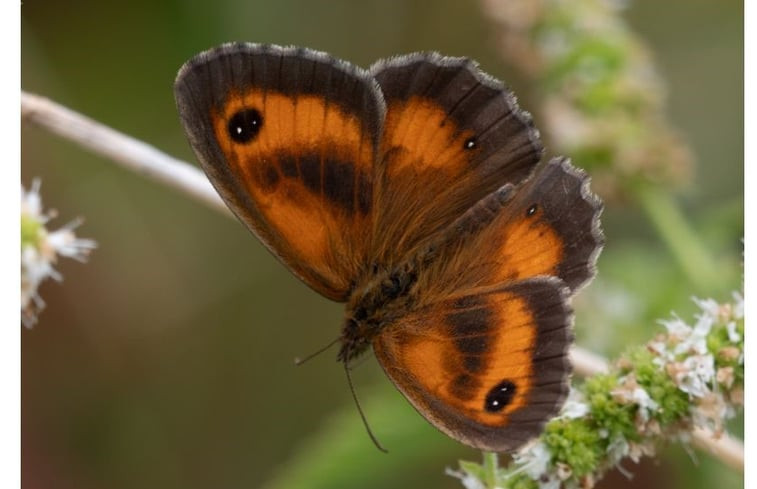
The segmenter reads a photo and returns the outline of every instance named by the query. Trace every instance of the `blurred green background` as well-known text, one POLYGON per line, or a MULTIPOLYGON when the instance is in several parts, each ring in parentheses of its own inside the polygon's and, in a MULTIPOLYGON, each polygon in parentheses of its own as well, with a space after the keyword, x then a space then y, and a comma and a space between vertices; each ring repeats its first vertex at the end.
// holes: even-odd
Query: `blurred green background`
MULTIPOLYGON (((477 460, 481 456, 438 433, 408 406, 369 357, 356 372, 355 383, 375 432, 391 453, 384 455, 375 450, 362 429, 340 366, 330 352, 297 369, 292 358, 314 351, 338 335, 343 310, 296 281, 240 224, 180 194, 119 167, 26 123, 22 128, 22 182, 28 188, 33 177, 41 176, 43 201, 60 212, 54 228, 79 215, 87 220, 77 233, 100 243, 87 265, 65 260, 58 264, 66 282, 44 284, 40 292, 48 305, 36 327, 22 333, 22 473, 24 488, 69 488, 416 487, 462 487, 443 472, 460 458, 477 460)), ((44 95, 188 161, 195 162, 177 118, 171 87, 182 62, 201 50, 231 40, 306 45, 366 66, 379 58, 418 49, 477 58, 485 70, 512 85, 526 110, 536 105, 528 86, 497 54, 493 31, 475 2, 439 1, 163 1, 104 2, 72 0, 25 2, 22 7, 22 88, 44 95)), ((643 215, 633 205, 612 204, 604 216, 607 246, 599 264, 600 276, 577 300, 577 343, 609 356, 650 338, 673 309, 686 319, 694 310, 690 295, 726 300, 740 286, 743 225, 743 65, 742 2, 730 0, 630 1, 625 17, 648 43, 669 89, 668 116, 690 143, 696 158, 695 178, 687 188, 672 190, 723 276, 706 288, 691 286, 643 215)), ((742 488, 741 477, 699 452, 695 462, 679 447, 670 447, 661 460, 628 466, 637 476, 631 481, 613 473, 603 487, 742 488)))

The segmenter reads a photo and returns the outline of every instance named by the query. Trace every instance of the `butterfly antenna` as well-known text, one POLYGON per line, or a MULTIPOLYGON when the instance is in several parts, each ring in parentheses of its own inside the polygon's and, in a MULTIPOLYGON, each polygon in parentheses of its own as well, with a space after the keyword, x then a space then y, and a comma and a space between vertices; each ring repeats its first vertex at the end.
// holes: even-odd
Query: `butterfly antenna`
POLYGON ((322 353, 326 351, 337 343, 342 337, 338 337, 319 349, 303 358, 296 357, 294 360, 295 365, 299 366, 322 353))
POLYGON ((358 411, 365 428, 370 438, 376 447, 383 453, 388 453, 388 451, 381 445, 369 426, 365 415, 356 394, 352 380, 350 368, 345 360, 344 366, 349 388, 358 411))

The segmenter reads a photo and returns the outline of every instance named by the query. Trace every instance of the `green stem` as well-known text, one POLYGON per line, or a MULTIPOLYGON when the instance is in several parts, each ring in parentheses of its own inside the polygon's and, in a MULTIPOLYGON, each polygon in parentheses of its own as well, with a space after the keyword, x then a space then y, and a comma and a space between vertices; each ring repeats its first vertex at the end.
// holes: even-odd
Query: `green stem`
POLYGON ((714 261, 707 250, 703 247, 701 239, 691 227, 675 201, 670 194, 656 187, 642 184, 635 187, 635 193, 642 208, 690 281, 703 290, 710 290, 720 281, 716 270, 714 261))
POLYGON ((498 455, 494 452, 483 452, 484 483, 488 489, 493 489, 497 487, 498 477, 498 455))

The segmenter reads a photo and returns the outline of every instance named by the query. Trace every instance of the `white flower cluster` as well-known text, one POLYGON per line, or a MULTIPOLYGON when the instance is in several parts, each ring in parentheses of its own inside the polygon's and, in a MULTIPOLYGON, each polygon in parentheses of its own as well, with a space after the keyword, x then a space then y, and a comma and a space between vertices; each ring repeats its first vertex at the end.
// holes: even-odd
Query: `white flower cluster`
POLYGON ((481 0, 485 14, 499 27, 501 53, 523 74, 540 82, 544 88, 540 94, 543 129, 557 152, 576 156, 589 150, 593 155, 599 149, 607 153, 602 162, 595 162, 592 172, 592 187, 607 199, 625 190, 628 174, 658 180, 678 182, 689 177, 692 164, 692 155, 677 133, 661 115, 665 99, 665 86, 654 66, 648 49, 623 20, 620 11, 626 6, 627 0, 481 0))
POLYGON ((37 322, 37 314, 44 308, 45 304, 38 292, 39 285, 49 277, 61 282, 62 276, 53 267, 59 255, 84 262, 92 249, 97 246, 94 240, 77 238, 74 233, 74 229, 81 224, 81 220, 76 220, 55 231, 48 231, 44 225, 56 215, 52 210, 44 214, 39 190, 41 185, 39 180, 35 178, 29 192, 21 186, 21 318, 24 326, 31 327, 37 322))
POLYGON ((736 323, 744 318, 744 301, 740 293, 733 293, 733 303, 721 305, 712 299, 693 299, 701 311, 696 317, 696 323, 691 327, 677 317, 662 323, 668 331, 668 335, 658 339, 650 344, 650 350, 656 354, 655 363, 666 371, 679 389, 687 393, 692 401, 691 417, 695 426, 712 429, 715 434, 722 434, 724 421, 734 415, 733 405, 743 404, 743 388, 731 390, 734 380, 734 370, 732 366, 725 366, 716 369, 714 354, 743 366, 743 349, 739 346, 742 336, 738 333, 736 323), (707 338, 716 325, 725 326, 730 344, 723 346, 716 352, 708 351, 707 338))
POLYGON ((552 455, 547 446, 541 440, 537 439, 522 448, 519 452, 513 455, 513 466, 517 468, 509 473, 507 477, 511 477, 521 472, 525 472, 532 480, 538 481, 540 489, 560 489, 561 481, 556 470, 551 470, 550 463, 552 455))
MULTIPOLYGON (((652 362, 670 377, 678 388, 687 394, 691 401, 690 422, 696 426, 710 428, 715 434, 723 432, 723 421, 734 414, 733 405, 743 403, 743 389, 733 389, 734 375, 733 366, 717 368, 714 353, 725 359, 736 360, 739 365, 743 364, 743 350, 737 324, 744 316, 743 296, 735 292, 733 303, 722 305, 711 299, 703 300, 693 299, 701 311, 692 327, 677 317, 662 322, 668 331, 648 344, 648 348, 655 356, 652 362), (708 351, 707 339, 714 327, 725 328, 730 343, 715 352, 708 351)), ((600 465, 604 468, 617 468, 626 473, 619 464, 626 456, 637 463, 642 456, 654 455, 656 442, 664 431, 654 416, 661 408, 643 387, 639 385, 633 371, 619 378, 616 386, 611 393, 613 399, 622 404, 636 405, 635 427, 642 436, 640 442, 627 440, 617 434, 607 445, 607 457, 600 465)), ((596 476, 585 477, 579 482, 572 478, 571 467, 555 460, 547 445, 537 438, 513 456, 513 463, 504 476, 506 480, 520 473, 525 473, 542 489, 576 488, 593 487, 596 476)), ((559 417, 567 420, 590 416, 590 407, 580 390, 572 389, 559 417)), ((618 364, 626 372, 634 367, 625 359, 618 364)), ((684 440, 686 425, 680 424, 681 433, 673 433, 684 440)), ((600 438, 607 440, 609 433, 600 432, 600 438)))

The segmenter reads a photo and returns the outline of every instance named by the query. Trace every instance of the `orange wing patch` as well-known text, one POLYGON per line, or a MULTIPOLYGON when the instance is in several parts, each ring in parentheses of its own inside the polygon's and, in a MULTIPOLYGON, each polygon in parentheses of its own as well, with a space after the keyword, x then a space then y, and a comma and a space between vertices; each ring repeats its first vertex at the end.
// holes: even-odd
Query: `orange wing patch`
POLYGON ((558 409, 566 389, 565 381, 569 371, 569 365, 565 357, 570 341, 569 314, 559 279, 536 279, 505 287, 482 289, 475 293, 429 306, 387 327, 374 342, 375 353, 387 374, 423 415, 441 429, 457 437, 470 438, 477 430, 497 435, 498 441, 469 439, 475 446, 499 450, 523 436, 530 435, 558 409))
MULTIPOLYGON (((490 224, 484 226, 474 241, 489 252, 474 260, 487 270, 478 281, 480 285, 515 281, 536 276, 554 276, 562 279, 573 292, 593 276, 596 257, 603 244, 603 237, 599 227, 599 218, 602 208, 601 202, 588 191, 588 176, 572 166, 566 158, 555 158, 537 170, 536 175, 515 191, 510 199, 496 212, 490 224)), ((469 216, 475 220, 474 212, 469 216)))
POLYGON ((490 283, 510 282, 526 278, 542 275, 558 275, 558 267, 564 257, 564 241, 557 231, 551 224, 537 204, 533 204, 505 226, 496 229, 496 233, 490 231, 483 239, 495 239, 499 237, 499 243, 494 243, 496 250, 497 266, 491 270, 490 283), (494 234, 498 236, 489 236, 494 234))
POLYGON ((323 99, 314 95, 293 97, 273 92, 252 90, 230 95, 225 106, 211 115, 217 140, 228 161, 230 170, 237 175, 240 183, 256 203, 262 217, 277 236, 276 241, 287 247, 292 258, 313 268, 315 273, 337 289, 346 290, 354 273, 349 268, 354 262, 339 262, 338 256, 360 256, 365 248, 371 208, 372 168, 374 156, 371 136, 365 133, 358 117, 344 112, 336 105, 327 105, 323 99), (256 134, 248 141, 234 139, 234 118, 247 112, 259 120, 256 134), (340 239, 347 234, 350 239, 340 239))
POLYGON ((270 91, 253 89, 243 93, 230 93, 224 108, 213 110, 211 115, 216 137, 224 154, 236 156, 247 161, 264 161, 260 158, 283 151, 299 154, 311 152, 330 152, 352 163, 364 172, 372 171, 374 157, 371 138, 356 115, 345 112, 338 105, 330 104, 322 97, 310 95, 289 96, 270 91), (263 121, 255 138, 246 144, 237 145, 229 134, 229 123, 235 114, 251 109, 258 110, 263 121))
POLYGON ((466 164, 469 156, 465 154, 466 141, 472 141, 473 130, 462 130, 451 120, 442 106, 430 99, 415 96, 406 101, 393 103, 388 107, 382 151, 386 153, 393 152, 388 157, 386 172, 391 177, 397 177, 403 170, 418 173, 424 173, 430 171, 443 171, 448 178, 454 178, 466 170, 466 164))

